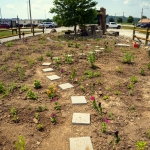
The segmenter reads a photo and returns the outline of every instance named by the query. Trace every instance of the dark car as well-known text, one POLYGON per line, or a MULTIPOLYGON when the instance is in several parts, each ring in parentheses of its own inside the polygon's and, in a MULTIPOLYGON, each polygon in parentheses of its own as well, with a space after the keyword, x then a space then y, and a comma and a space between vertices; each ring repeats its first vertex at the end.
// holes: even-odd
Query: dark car
POLYGON ((5 23, 4 24, 0 24, 0 28, 7 28, 8 30, 9 26, 9 25, 5 23))
MULTIPOLYGON (((27 24, 25 24, 24 27, 31 27, 31 24, 29 23, 27 24)), ((32 24, 32 26, 36 27, 37 25, 36 24, 32 24)))
POLYGON ((20 24, 16 23, 16 27, 20 27, 18 26, 23 27, 23 24, 20 24))
POLYGON ((140 27, 142 28, 150 28, 150 23, 146 24, 145 24, 140 27))

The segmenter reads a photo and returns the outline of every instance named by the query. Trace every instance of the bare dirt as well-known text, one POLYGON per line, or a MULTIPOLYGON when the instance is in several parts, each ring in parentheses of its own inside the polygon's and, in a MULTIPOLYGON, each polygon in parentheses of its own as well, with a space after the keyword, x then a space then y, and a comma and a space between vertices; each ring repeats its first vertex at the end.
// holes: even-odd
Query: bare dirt
POLYGON ((0 46, 0 50, 2 53, 0 56, 0 81, 5 87, 5 91, 0 93, 0 150, 15 150, 15 143, 18 139, 19 136, 23 136, 25 140, 25 150, 69 150, 69 138, 76 137, 90 136, 94 150, 112 150, 115 141, 114 132, 119 131, 120 142, 116 145, 116 149, 121 150, 136 150, 136 141, 146 141, 147 150, 150 146, 150 141, 148 137, 148 132, 150 128, 150 96, 149 91, 150 87, 150 83, 149 79, 150 75, 150 70, 146 67, 150 60, 147 52, 142 45, 139 49, 133 48, 133 43, 120 38, 121 37, 107 37, 103 39, 79 38, 72 40, 65 39, 64 37, 56 33, 52 35, 47 34, 29 38, 27 38, 27 43, 25 43, 21 40, 14 41, 14 44, 9 47, 6 42, 0 46), (91 113, 91 125, 72 125, 72 116, 74 112, 91 113), (57 87, 58 102, 61 106, 61 110, 55 110, 55 105, 47 96, 46 91, 53 82, 57 87), (96 53, 96 60, 94 64, 97 67, 91 68, 90 64, 87 59, 88 52, 95 50, 95 45, 106 48, 100 53, 96 53), (71 105, 71 97, 76 95, 84 95, 88 103, 85 105, 71 105), (39 95, 37 100, 28 99, 27 95, 27 91, 21 91, 23 85, 25 85, 39 95), (103 109, 102 117, 98 113, 92 106, 91 96, 95 96, 97 105, 100 101, 103 109), (126 63, 121 63, 125 52, 133 53, 135 59, 130 64, 126 63), (41 70, 48 67, 42 65, 43 62, 52 62, 51 66, 55 71, 45 73, 41 70), (61 90, 57 85, 68 82, 70 83, 75 87, 67 90, 61 90), (10 110, 13 106, 17 111, 18 122, 14 122, 10 110), (86 69, 92 72, 99 72, 100 76, 89 78, 85 73, 86 69), (45 76, 55 74, 61 77, 59 80, 51 81, 45 76), (101 126, 105 119, 108 119, 106 133, 102 133, 101 126), (71 64, 68 64, 65 60, 65 55, 69 54, 72 55, 73 60, 71 64), (38 89, 35 89, 33 84, 35 79, 40 81, 42 88, 38 89), (130 44, 130 47, 115 47, 115 43, 119 43, 117 42, 130 44), (57 121, 55 125, 50 120, 52 112, 57 115, 57 121), (73 69, 75 69, 76 73, 77 82, 70 79, 73 69), (56 61, 51 59, 51 57, 57 57, 61 58, 60 64, 56 66, 56 61), (44 125, 44 129, 40 131, 36 128, 39 123, 44 125), (132 75, 137 77, 137 83, 132 83, 131 80, 132 75), (47 109, 39 113, 38 109, 39 105, 47 109), (46 54, 48 52, 52 52, 52 56, 47 58, 46 54), (131 91, 128 86, 131 82, 134 88, 131 91), (35 121, 35 115, 37 112, 39 116, 39 119, 35 121), (144 69, 145 75, 140 75, 141 69, 144 69), (86 56, 79 56, 83 51, 86 55, 86 56), (39 56, 43 56, 43 61, 39 60, 39 56), (76 43, 80 46, 76 49, 76 43), (17 69, 22 67, 22 70, 17 69), (6 91, 9 91, 6 96, 6 91), (83 86, 85 91, 82 90, 83 86), (64 71, 62 74, 62 68, 64 71), (107 97, 109 99, 103 99, 107 97))

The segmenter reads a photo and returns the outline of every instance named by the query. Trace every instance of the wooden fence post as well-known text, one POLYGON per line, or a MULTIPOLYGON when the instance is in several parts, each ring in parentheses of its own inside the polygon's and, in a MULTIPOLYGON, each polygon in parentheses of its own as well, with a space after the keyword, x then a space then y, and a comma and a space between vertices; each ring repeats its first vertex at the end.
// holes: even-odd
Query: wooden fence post
POLYGON ((43 30, 43 34, 44 32, 44 26, 42 28, 43 30))
POLYGON ((34 35, 34 26, 32 24, 33 33, 33 37, 34 35))
POLYGON ((149 33, 149 28, 147 28, 146 36, 145 43, 145 47, 148 43, 149 33))
POLYGON ((133 41, 135 37, 135 27, 134 25, 133 32, 133 41))
POLYGON ((19 37, 21 40, 21 35, 20 26, 18 27, 19 33, 19 37))

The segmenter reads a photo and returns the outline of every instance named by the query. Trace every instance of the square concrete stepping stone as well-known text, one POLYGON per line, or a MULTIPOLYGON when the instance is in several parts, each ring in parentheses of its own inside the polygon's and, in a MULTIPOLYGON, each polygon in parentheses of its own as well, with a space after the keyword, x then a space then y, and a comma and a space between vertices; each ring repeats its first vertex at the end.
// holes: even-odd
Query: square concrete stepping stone
POLYGON ((96 50, 94 51, 100 53, 102 51, 100 50, 96 50))
POLYGON ((88 54, 94 54, 94 52, 88 52, 88 54))
POLYGON ((126 44, 115 44, 115 46, 119 46, 126 47, 130 47, 130 45, 126 44))
POLYGON ((74 55, 69 54, 66 56, 71 57, 74 55))
POLYGON ((48 66, 52 63, 46 63, 46 62, 41 65, 43 66, 48 66))
POLYGON ((46 68, 42 70, 45 72, 50 72, 54 70, 51 68, 46 68))
POLYGON ((70 142, 70 150, 93 150, 91 139, 90 137, 77 137, 75 138, 69 138, 70 142))
POLYGON ((104 48, 100 48, 100 50, 104 50, 104 48))
POLYGON ((73 113, 72 124, 76 124, 89 125, 90 123, 90 114, 84 113, 73 113))
POLYGON ((59 76, 55 75, 50 75, 52 76, 47 76, 48 79, 52 80, 56 80, 60 78, 59 76))
POLYGON ((99 48, 101 46, 96 46, 94 47, 99 48))
POLYGON ((90 46, 92 44, 87 44, 85 45, 90 46))
POLYGON ((85 56, 85 53, 79 53, 79 56, 85 56))
POLYGON ((87 102, 85 98, 85 96, 71 96, 72 105, 73 104, 86 104, 87 102))
POLYGON ((54 57, 51 59, 55 60, 59 59, 59 57, 54 57))
POLYGON ((64 90, 70 88, 72 88, 74 86, 69 83, 66 83, 64 84, 59 85, 60 88, 64 90))

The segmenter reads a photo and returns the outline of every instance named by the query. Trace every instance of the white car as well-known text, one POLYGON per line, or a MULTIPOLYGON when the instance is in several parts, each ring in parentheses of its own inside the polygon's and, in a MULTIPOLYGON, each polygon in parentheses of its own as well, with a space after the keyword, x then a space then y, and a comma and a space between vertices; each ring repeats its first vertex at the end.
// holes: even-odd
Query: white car
POLYGON ((55 23, 53 22, 43 22, 39 24, 38 27, 39 28, 45 27, 48 28, 55 28, 55 23))

